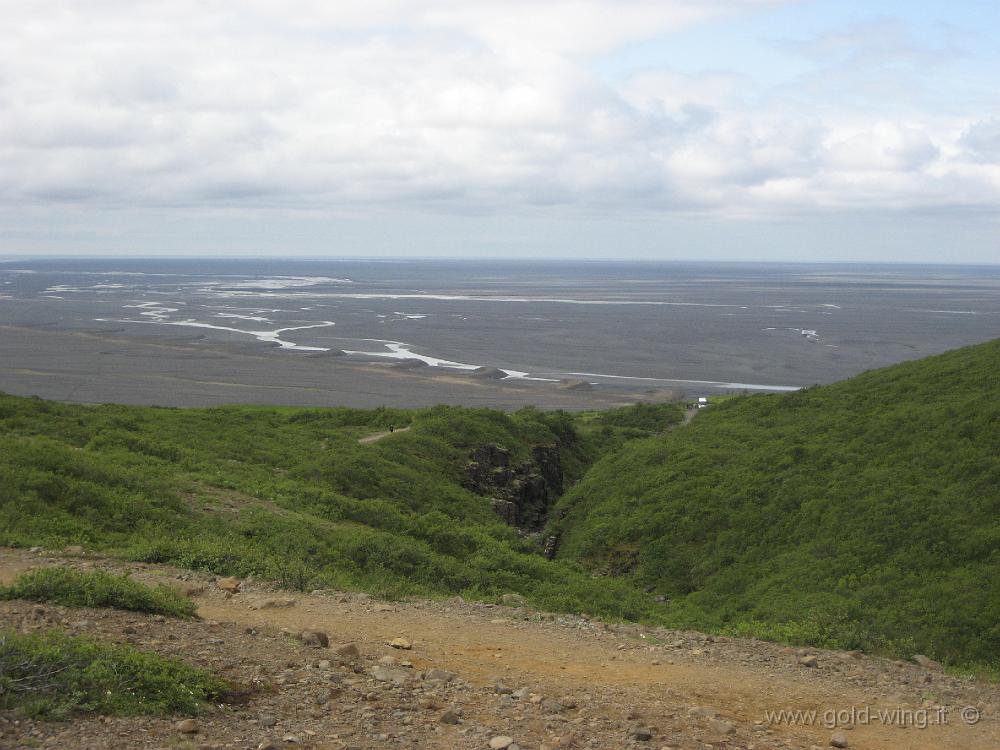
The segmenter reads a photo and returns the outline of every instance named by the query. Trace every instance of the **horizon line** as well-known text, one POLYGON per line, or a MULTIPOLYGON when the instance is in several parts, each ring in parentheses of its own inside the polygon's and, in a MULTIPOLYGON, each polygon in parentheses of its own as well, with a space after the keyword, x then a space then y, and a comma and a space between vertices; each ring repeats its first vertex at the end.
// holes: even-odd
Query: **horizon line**
POLYGON ((569 264, 594 263, 655 263, 659 264, 684 263, 743 265, 829 265, 876 266, 1000 267, 1000 261, 951 261, 867 260, 787 260, 773 259, 751 260, 744 259, 664 258, 631 257, 627 258, 599 257, 568 258, 564 256, 535 256, 527 257, 491 255, 464 256, 452 255, 409 255, 401 256, 379 255, 223 255, 133 254, 110 255, 94 254, 34 254, 22 255, 0 256, 0 264, 19 262, 63 260, 94 260, 105 261, 138 260, 223 261, 314 261, 318 262, 383 261, 398 262, 415 261, 492 262, 498 261, 522 263, 557 262, 569 264))

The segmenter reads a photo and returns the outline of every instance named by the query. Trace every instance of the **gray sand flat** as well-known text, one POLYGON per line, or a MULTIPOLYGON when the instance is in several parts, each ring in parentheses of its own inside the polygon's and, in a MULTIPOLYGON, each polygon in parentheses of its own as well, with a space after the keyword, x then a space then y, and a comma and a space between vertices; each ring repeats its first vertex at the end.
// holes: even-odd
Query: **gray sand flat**
POLYGON ((572 263, 307 261, 303 260, 40 260, 25 268, 0 262, 0 390, 74 400, 172 404, 259 403, 368 406, 449 403, 515 408, 527 404, 575 409, 748 390, 781 390, 842 379, 863 371, 1000 336, 1000 267, 907 267, 747 264, 578 264, 572 263))
POLYGON ((603 408, 651 399, 644 391, 610 388, 601 392, 567 390, 550 383, 483 379, 435 368, 398 369, 394 362, 364 363, 333 357, 318 366, 316 358, 304 353, 280 351, 264 346, 205 347, 196 341, 165 340, 91 331, 72 331, 6 325, 0 326, 0 390, 11 394, 77 402, 108 402, 171 406, 205 406, 235 403, 314 406, 348 406, 366 408, 379 406, 416 407, 446 403, 513 410, 527 405, 575 410, 603 408))

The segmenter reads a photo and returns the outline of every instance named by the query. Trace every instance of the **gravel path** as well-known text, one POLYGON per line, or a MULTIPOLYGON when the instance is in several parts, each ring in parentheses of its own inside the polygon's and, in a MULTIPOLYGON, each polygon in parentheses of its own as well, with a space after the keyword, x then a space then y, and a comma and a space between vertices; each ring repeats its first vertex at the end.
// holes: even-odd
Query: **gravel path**
POLYGON ((303 594, 277 591, 245 580, 236 594, 222 590, 213 578, 183 571, 100 559, 1 550, 0 580, 6 581, 30 566, 59 564, 133 571, 137 578, 176 585, 195 597, 202 621, 184 622, 108 610, 75 610, 23 602, 0 602, 0 623, 26 631, 55 624, 185 658, 254 690, 246 704, 221 707, 196 720, 197 733, 181 734, 174 718, 85 718, 69 724, 25 722, 0 714, 0 748, 253 748, 264 747, 333 749, 414 747, 427 748, 529 748, 798 748, 827 747, 838 732, 851 748, 982 749, 998 747, 999 686, 957 677, 909 663, 816 649, 793 649, 770 643, 605 623, 581 617, 544 614, 520 606, 493 606, 460 600, 385 603, 364 595, 330 591, 303 594), (826 726, 824 712, 866 708, 902 712, 857 726, 826 726), (817 711, 812 725, 784 723, 766 713, 783 710, 817 711), (305 631, 321 631, 330 645, 311 647, 295 638, 305 631), (961 708, 974 705, 982 719, 971 727, 961 720, 961 708), (921 716, 936 721, 939 706, 947 708, 947 723, 920 729, 921 716))

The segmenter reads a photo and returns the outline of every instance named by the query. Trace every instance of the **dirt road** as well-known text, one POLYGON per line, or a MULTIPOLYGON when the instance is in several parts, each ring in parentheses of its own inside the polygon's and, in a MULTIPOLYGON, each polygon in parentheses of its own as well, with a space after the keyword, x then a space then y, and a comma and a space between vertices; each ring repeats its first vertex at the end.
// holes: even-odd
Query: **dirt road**
MULTIPOLYGON (((259 695, 246 706, 225 708, 201 720, 203 729, 193 746, 247 748, 270 736, 295 738, 297 746, 321 748, 380 747, 486 748, 491 738, 506 735, 522 748, 566 747, 789 748, 827 747, 838 731, 852 748, 989 749, 1000 747, 998 686, 954 677, 907 663, 814 649, 796 650, 766 643, 602 623, 574 616, 554 616, 518 607, 491 606, 460 601, 384 603, 359 594, 276 592, 247 583, 242 592, 228 596, 207 578, 165 568, 4 550, 0 556, 0 581, 30 566, 64 563, 132 570, 140 578, 195 590, 202 623, 159 622, 139 614, 50 609, 44 619, 90 623, 78 629, 121 639, 122 621, 144 623, 132 640, 139 645, 181 655, 244 683, 263 674, 277 692, 259 695), (331 648, 309 649, 288 636, 310 628, 327 633, 331 648), (323 669, 337 670, 336 645, 355 643, 362 656, 331 677, 323 669), (308 690, 332 680, 344 689, 318 703, 308 690), (425 677, 432 668, 457 675, 445 684, 425 677), (981 716, 976 724, 963 721, 962 709, 972 706, 981 716), (770 712, 810 711, 792 723, 770 712), (404 651, 386 645, 396 637, 409 641, 413 648, 404 651), (449 708, 459 711, 458 724, 441 723, 449 708), (275 725, 257 721, 261 712, 279 716, 275 725), (203 649, 207 637, 220 642, 203 649)), ((143 733, 139 747, 182 747, 169 719, 117 719, 77 721, 72 732, 42 724, 40 731, 64 748, 130 747, 112 744, 122 731, 143 733)), ((0 616, 16 627, 33 627, 32 605, 4 603, 0 616)))

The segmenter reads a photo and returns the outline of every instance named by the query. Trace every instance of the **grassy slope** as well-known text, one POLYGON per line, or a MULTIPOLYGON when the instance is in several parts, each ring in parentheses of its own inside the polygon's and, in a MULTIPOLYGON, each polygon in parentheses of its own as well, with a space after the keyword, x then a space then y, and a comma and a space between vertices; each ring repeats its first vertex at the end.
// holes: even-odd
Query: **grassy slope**
POLYGON ((459 593, 488 600, 516 591, 540 607, 755 634, 783 640, 931 655, 958 663, 995 663, 1000 642, 1000 341, 789 395, 736 398, 712 408, 682 430, 650 438, 650 430, 679 419, 679 409, 646 407, 577 417, 526 410, 510 415, 484 409, 439 408, 413 411, 234 407, 196 410, 71 405, 0 396, 0 544, 56 546, 79 544, 132 558, 277 580, 287 586, 360 588, 386 595, 459 593), (559 561, 544 561, 535 545, 500 523, 486 501, 461 487, 469 450, 490 441, 503 444, 523 459, 534 445, 559 444, 569 479, 584 478, 562 499, 553 529, 562 533, 559 561), (391 424, 413 428, 369 446, 356 441, 391 424), (659 606, 641 589, 650 586, 671 601, 659 606), (591 577, 594 571, 633 571, 621 577, 591 577))
POLYGON ((483 409, 437 408, 418 411, 254 408, 177 409, 74 405, 0 396, 0 544, 56 548, 73 543, 139 560, 165 562, 227 574, 254 575, 304 589, 326 587, 362 588, 385 595, 462 593, 486 599, 517 591, 542 607, 635 618, 652 616, 651 600, 625 582, 602 583, 571 563, 545 561, 534 545, 500 522, 487 501, 461 487, 470 449, 488 442, 501 443, 523 459, 534 445, 561 445, 563 465, 571 479, 581 475, 596 453, 597 433, 613 443, 624 439, 622 427, 595 428, 590 439, 579 434, 568 414, 545 414, 529 409, 511 415, 483 409), (358 437, 384 429, 391 424, 413 428, 371 445, 358 445, 358 437))
POLYGON ((0 600, 19 599, 57 604, 72 607, 105 607, 185 618, 193 617, 196 613, 196 605, 184 595, 165 585, 149 586, 124 575, 117 575, 98 570, 84 572, 62 567, 48 567, 23 572, 10 586, 0 586, 0 600))
POLYGON ((633 563, 632 579, 670 597, 669 621, 709 629, 727 628, 785 639, 904 652, 922 651, 955 662, 995 662, 1000 649, 1000 340, 872 372, 843 382, 786 395, 735 399, 701 414, 688 428, 659 437, 634 441, 601 459, 559 505, 564 515, 553 527, 563 532, 560 556, 598 568, 633 563))
POLYGON ((231 688, 221 679, 178 660, 122 645, 70 635, 54 630, 24 634, 0 629, 0 710, 18 709, 30 717, 50 719, 66 719, 78 713, 120 714, 124 715, 147 714, 162 715, 199 713, 209 700, 223 698, 231 688))

